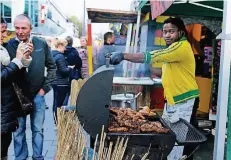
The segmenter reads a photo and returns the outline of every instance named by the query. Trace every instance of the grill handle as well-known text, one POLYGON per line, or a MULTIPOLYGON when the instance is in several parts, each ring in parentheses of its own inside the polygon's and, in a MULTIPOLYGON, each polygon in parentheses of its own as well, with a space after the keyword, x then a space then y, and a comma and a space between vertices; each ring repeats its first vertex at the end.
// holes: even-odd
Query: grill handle
POLYGON ((105 56, 106 60, 105 64, 106 66, 107 69, 110 65, 110 59, 111 53, 107 53, 105 56))

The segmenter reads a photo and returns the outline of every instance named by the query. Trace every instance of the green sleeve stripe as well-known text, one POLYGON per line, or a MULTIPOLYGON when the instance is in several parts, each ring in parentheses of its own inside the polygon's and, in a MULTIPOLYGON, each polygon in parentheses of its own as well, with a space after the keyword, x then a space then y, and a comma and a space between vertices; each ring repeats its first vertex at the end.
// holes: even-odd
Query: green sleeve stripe
POLYGON ((150 64, 151 62, 151 56, 150 52, 144 52, 145 63, 150 64))
POLYGON ((151 53, 149 51, 147 55, 147 61, 149 65, 151 62, 151 53))

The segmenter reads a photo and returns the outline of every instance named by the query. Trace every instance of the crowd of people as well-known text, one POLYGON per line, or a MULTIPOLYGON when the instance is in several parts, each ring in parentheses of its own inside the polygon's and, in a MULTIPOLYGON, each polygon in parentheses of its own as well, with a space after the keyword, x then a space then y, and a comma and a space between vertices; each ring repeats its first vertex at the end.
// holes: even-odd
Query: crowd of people
MULTIPOLYGON (((14 25, 16 37, 9 40, 8 42, 4 43, 4 39, 7 38, 7 24, 4 18, 1 17, 1 44, 0 48, 1 72, 1 83, 2 87, 1 98, 1 159, 7 159, 8 150, 13 135, 15 158, 17 160, 23 160, 28 158, 28 148, 26 138, 26 122, 27 116, 30 116, 30 122, 32 134, 32 142, 33 154, 32 158, 36 160, 43 160, 44 158, 42 154, 44 138, 43 132, 43 128, 45 117, 45 111, 47 108, 44 96, 51 90, 53 90, 53 112, 55 127, 58 121, 57 112, 57 108, 68 104, 71 82, 73 79, 77 80, 81 78, 86 78, 89 76, 88 71, 87 38, 82 36, 80 40, 81 47, 77 48, 73 47, 73 39, 70 35, 65 38, 55 38, 45 39, 34 36, 31 35, 32 27, 30 18, 27 15, 21 14, 14 19, 14 25), (14 83, 21 89, 22 93, 33 105, 33 109, 28 115, 23 112, 23 109, 14 87, 14 83)), ((105 64, 105 55, 116 50, 114 46, 115 38, 113 32, 107 32, 104 36, 104 44, 98 51, 96 56, 94 56, 94 70, 105 64)))

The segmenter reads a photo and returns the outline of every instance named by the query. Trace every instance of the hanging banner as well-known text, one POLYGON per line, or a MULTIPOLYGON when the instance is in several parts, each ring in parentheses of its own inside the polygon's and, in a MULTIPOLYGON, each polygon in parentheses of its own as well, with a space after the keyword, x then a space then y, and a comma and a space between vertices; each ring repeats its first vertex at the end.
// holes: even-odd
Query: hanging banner
POLYGON ((152 19, 154 19, 163 13, 173 4, 174 0, 150 0, 151 7, 152 19))
POLYGON ((45 6, 43 5, 41 5, 40 10, 40 21, 43 25, 45 22, 45 16, 46 18, 45 11, 45 6))

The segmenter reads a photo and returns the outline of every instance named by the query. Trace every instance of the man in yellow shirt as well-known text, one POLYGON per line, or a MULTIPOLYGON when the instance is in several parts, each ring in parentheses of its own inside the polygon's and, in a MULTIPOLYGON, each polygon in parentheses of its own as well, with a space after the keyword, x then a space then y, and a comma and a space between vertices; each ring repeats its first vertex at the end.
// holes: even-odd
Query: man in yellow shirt
MULTIPOLYGON (((163 63, 162 70, 162 83, 164 90, 164 95, 168 103, 165 106, 163 114, 163 118, 173 123, 177 122, 180 117, 190 122, 191 117, 194 104, 195 100, 199 95, 198 87, 195 78, 195 61, 193 52, 190 43, 186 40, 187 35, 187 31, 183 22, 180 18, 169 18, 164 22, 163 31, 163 36, 166 43, 168 47, 165 49, 157 50, 149 52, 139 53, 134 54, 116 52, 111 54, 111 64, 117 65, 123 60, 125 60, 137 63, 146 63, 150 64, 159 63, 159 62, 163 63)), ((175 160, 181 157, 183 152, 183 148, 175 147, 171 153, 167 158, 175 160)))

